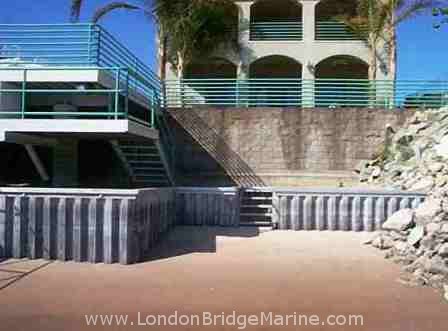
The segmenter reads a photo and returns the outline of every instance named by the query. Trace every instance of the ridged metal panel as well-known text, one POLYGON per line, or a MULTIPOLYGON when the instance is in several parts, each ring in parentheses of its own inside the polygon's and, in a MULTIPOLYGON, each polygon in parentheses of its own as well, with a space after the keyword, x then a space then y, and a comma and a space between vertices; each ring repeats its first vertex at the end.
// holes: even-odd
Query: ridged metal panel
POLYGON ((46 189, 0 189, 0 256, 6 257, 39 259, 38 258, 66 261, 116 263, 127 264, 135 262, 142 258, 147 250, 153 246, 155 241, 175 223, 174 191, 169 189, 111 191, 46 189))
POLYGON ((425 200, 425 194, 412 192, 369 190, 350 190, 346 189, 334 190, 279 190, 273 189, 273 209, 274 213, 273 220, 281 230, 320 230, 343 231, 377 231, 389 216, 400 209, 416 207, 425 200))
POLYGON ((175 225, 176 221, 175 197, 173 189, 167 188, 165 189, 153 189, 141 190, 138 196, 132 226, 136 228, 128 230, 130 239, 125 242, 129 245, 134 245, 133 249, 129 248, 125 251, 137 251, 136 260, 142 260, 149 251, 161 237, 163 233, 167 232, 175 225), (132 230, 132 234, 138 234, 136 238, 130 236, 132 230))
POLYGON ((177 223, 182 225, 237 226, 239 225, 240 191, 236 188, 176 188, 176 195, 177 223))

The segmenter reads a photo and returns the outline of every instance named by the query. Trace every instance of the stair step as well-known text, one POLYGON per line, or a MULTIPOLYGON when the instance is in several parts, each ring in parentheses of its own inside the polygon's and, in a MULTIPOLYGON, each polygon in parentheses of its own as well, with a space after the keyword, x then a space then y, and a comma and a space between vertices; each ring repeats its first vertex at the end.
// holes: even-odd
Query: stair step
POLYGON ((273 223, 271 222, 255 221, 251 221, 253 222, 240 222, 239 226, 251 226, 264 227, 268 227, 272 229, 273 227, 273 223))
POLYGON ((247 188, 243 190, 245 191, 243 192, 248 193, 267 193, 272 194, 272 190, 271 189, 255 188, 247 188))
POLYGON ((243 217, 271 217, 272 215, 272 213, 240 213, 240 216, 243 217))
POLYGON ((137 178, 166 178, 166 175, 164 174, 135 174, 134 176, 137 178))
POLYGON ((141 167, 137 166, 133 167, 133 170, 144 170, 142 171, 149 170, 165 170, 165 169, 162 165, 160 166, 145 166, 141 167))
POLYGON ((158 158, 159 154, 157 153, 130 153, 124 152, 123 154, 127 157, 150 157, 157 156, 158 158))
POLYGON ((272 204, 260 204, 248 205, 244 204, 240 206, 242 207, 240 208, 262 208, 266 209, 267 208, 271 209, 272 208, 272 204))
POLYGON ((136 149, 134 148, 143 149, 157 149, 157 146, 153 145, 147 145, 129 144, 121 144, 120 142, 119 146, 122 148, 129 149, 136 149))
POLYGON ((246 200, 271 200, 272 202, 273 198, 271 197, 267 197, 247 196, 243 196, 243 201, 246 200))
POLYGON ((161 183, 170 184, 168 180, 158 179, 139 179, 137 178, 133 181, 137 182, 152 183, 161 183))
POLYGON ((129 161, 130 164, 162 164, 162 162, 160 161, 156 161, 154 160, 150 161, 146 161, 148 160, 142 161, 135 160, 133 161, 129 161))

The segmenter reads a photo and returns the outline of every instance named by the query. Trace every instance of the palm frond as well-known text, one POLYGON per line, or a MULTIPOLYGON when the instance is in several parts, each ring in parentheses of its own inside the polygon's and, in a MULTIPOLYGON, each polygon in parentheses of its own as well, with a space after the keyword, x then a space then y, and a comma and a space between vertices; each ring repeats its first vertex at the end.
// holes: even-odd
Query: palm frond
POLYGON ((72 0, 70 10, 70 20, 72 23, 76 23, 79 22, 80 16, 81 11, 83 3, 83 0, 72 0))
POLYGON ((117 10, 136 10, 140 9, 140 7, 124 2, 113 2, 97 9, 93 16, 91 20, 92 23, 97 23, 99 20, 112 11, 117 10))
POLYGON ((434 8, 441 2, 437 0, 414 0, 405 2, 400 6, 396 7, 396 16, 393 23, 395 26, 406 20, 425 13, 431 13, 434 8))

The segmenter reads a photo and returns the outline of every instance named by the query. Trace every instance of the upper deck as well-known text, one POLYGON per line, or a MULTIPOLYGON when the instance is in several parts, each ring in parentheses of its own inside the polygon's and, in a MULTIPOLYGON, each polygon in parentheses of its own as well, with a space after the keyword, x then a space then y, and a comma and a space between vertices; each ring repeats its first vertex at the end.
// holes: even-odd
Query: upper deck
MULTIPOLYGON (((62 120, 111 120, 132 121, 144 126, 154 128, 161 101, 161 82, 151 69, 135 56, 113 36, 100 26, 92 24, 10 25, 0 24, 0 119, 9 119, 6 123, 11 124, 11 120, 55 119, 62 120)), ((1 127, 4 132, 9 129, 1 127)))

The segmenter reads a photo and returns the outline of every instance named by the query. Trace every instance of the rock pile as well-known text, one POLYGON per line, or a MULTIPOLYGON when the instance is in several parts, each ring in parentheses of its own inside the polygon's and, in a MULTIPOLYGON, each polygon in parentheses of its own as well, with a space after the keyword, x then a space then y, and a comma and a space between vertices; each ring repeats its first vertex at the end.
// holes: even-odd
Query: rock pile
POLYGON ((383 225, 383 231, 368 242, 375 247, 384 250, 387 257, 403 266, 403 280, 412 285, 427 285, 444 291, 444 296, 448 301, 448 108, 439 110, 419 112, 403 127, 396 131, 392 128, 388 128, 388 135, 385 144, 374 160, 363 162, 358 169, 361 181, 388 187, 416 191, 422 191, 428 193, 428 198, 418 208, 400 210, 389 218, 383 225))

